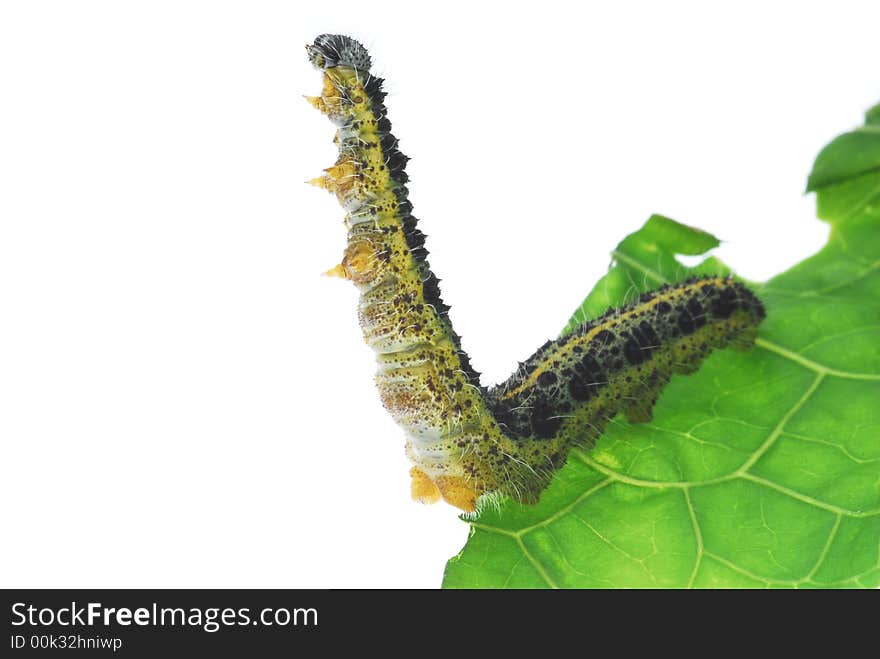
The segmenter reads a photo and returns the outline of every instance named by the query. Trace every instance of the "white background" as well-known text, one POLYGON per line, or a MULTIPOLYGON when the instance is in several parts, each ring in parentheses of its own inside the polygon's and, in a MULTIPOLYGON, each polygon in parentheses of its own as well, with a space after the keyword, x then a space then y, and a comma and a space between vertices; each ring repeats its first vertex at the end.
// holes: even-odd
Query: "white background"
POLYGON ((343 213, 330 195, 301 183, 334 162, 333 126, 300 98, 320 90, 320 76, 306 61, 303 45, 322 32, 350 33, 370 46, 377 72, 388 79, 390 119, 410 161, 411 193, 454 322, 486 383, 498 381, 562 325, 609 263, 608 252, 655 211, 708 230, 727 241, 717 253, 750 279, 762 280, 815 252, 828 236, 802 191, 815 153, 835 135, 861 122, 863 110, 879 100, 876 3, 577 3, 189 2, 3 2, 0 16, 0 587, 437 587, 445 564, 466 540, 466 528, 449 506, 411 503, 402 434, 382 408, 372 382, 373 356, 360 339, 352 285, 318 275, 338 262, 344 247, 343 213))

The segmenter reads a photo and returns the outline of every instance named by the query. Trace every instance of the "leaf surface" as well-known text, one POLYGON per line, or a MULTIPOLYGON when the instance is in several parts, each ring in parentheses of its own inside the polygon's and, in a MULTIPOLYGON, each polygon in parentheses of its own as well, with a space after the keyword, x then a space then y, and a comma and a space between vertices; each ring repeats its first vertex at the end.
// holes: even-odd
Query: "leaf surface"
MULTIPOLYGON (((657 401, 651 424, 631 424, 618 415, 592 451, 575 450, 535 507, 507 501, 472 521, 468 544, 446 567, 444 588, 634 587, 878 587, 880 583, 880 106, 869 110, 865 126, 837 138, 818 155, 807 188, 817 193, 818 216, 832 225, 829 242, 820 252, 764 284, 751 284, 768 309, 755 348, 745 353, 728 349, 714 352, 693 376, 675 376, 657 401)), ((719 243, 712 235, 655 215, 639 231, 626 237, 613 253, 613 265, 574 314, 564 333, 643 292, 693 274, 730 272, 712 256, 690 270, 677 261, 676 254, 701 255, 719 243)))

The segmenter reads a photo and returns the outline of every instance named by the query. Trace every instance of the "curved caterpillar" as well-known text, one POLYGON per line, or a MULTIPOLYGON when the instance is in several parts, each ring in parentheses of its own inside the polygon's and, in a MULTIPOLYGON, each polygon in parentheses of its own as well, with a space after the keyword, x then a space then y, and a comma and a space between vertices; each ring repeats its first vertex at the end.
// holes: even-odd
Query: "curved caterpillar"
POLYGON ((379 368, 375 379, 384 405, 405 432, 414 499, 429 503, 441 499, 469 513, 492 496, 506 495, 525 503, 535 503, 555 471, 562 467, 572 446, 591 446, 612 416, 621 411, 632 421, 648 421, 658 393, 674 373, 692 373, 711 350, 729 344, 749 348, 765 314, 762 304, 744 285, 723 277, 694 278, 641 296, 635 303, 609 311, 559 340, 547 342, 502 385, 484 389, 452 326, 435 277, 428 264, 424 234, 417 228, 407 190, 406 157, 398 149, 386 111, 381 79, 370 74, 371 57, 360 43, 346 36, 323 34, 306 47, 311 64, 323 72, 322 96, 306 98, 337 125, 338 160, 313 183, 334 193, 347 212, 348 243, 342 262, 327 273, 349 279, 360 289, 359 318, 365 340, 376 353, 379 368))

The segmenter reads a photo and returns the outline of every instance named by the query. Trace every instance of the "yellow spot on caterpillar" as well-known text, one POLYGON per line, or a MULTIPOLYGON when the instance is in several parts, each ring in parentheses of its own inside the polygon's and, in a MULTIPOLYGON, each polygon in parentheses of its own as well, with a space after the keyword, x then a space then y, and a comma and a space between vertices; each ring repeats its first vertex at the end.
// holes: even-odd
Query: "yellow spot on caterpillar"
POLYGON ((413 500, 426 504, 433 504, 440 500, 441 496, 440 490, 437 486, 424 471, 415 466, 410 469, 411 483, 411 492, 413 500))

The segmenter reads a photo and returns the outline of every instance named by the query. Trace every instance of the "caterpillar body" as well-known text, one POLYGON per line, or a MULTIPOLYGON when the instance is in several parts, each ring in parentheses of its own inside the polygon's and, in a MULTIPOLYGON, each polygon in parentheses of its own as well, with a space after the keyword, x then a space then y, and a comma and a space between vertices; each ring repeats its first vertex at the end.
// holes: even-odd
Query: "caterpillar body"
POLYGON ((694 278, 641 296, 632 304, 608 312, 557 341, 548 341, 503 384, 485 389, 453 329, 424 247, 425 236, 417 227, 407 189, 406 158, 398 149, 384 106, 383 81, 370 73, 370 56, 360 43, 346 36, 324 34, 306 47, 311 63, 323 73, 322 95, 307 100, 337 125, 338 161, 313 183, 334 193, 347 212, 348 243, 341 263, 327 273, 350 280, 361 290, 358 315, 364 338, 377 354, 378 370, 376 381, 382 402, 405 433, 413 499, 425 502, 445 501, 469 513, 492 497, 507 496, 524 503, 534 503, 574 446, 590 447, 615 413, 622 412, 632 421, 648 421, 657 395, 673 374, 693 372, 710 350, 730 344, 747 349, 754 341, 757 326, 765 316, 761 302, 742 284, 723 277, 694 278))

